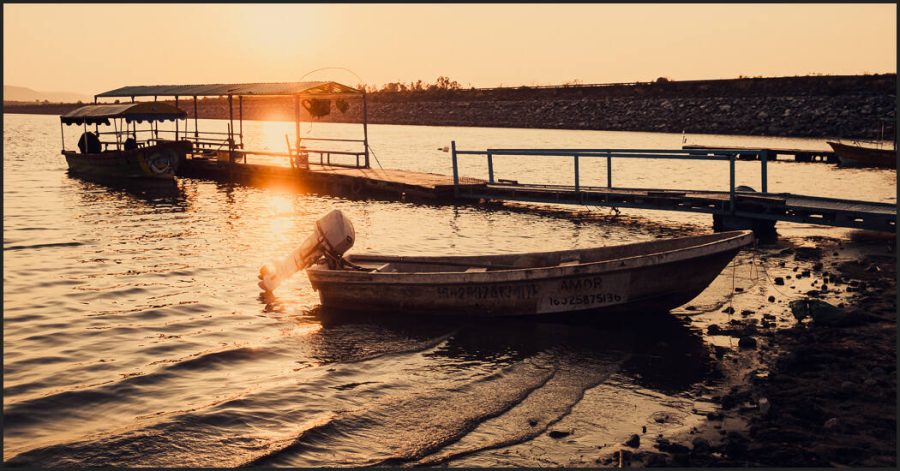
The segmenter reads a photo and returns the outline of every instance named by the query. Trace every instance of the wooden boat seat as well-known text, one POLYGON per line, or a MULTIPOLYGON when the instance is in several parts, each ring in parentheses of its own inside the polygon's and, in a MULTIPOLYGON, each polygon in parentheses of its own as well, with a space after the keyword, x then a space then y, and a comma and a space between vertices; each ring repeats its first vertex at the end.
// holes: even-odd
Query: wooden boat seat
POLYGON ((576 254, 576 255, 561 258, 557 266, 570 266, 577 265, 581 263, 581 259, 580 255, 576 254))
POLYGON ((379 266, 372 271, 377 272, 382 272, 397 271, 394 269, 388 270, 388 268, 391 268, 392 263, 386 263, 384 264, 379 266))

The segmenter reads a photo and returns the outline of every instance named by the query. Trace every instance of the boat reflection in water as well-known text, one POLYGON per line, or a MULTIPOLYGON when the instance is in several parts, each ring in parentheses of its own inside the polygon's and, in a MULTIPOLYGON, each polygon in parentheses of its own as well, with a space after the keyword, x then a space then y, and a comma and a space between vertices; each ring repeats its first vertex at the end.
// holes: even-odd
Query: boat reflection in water
POLYGON ((127 196, 131 199, 147 204, 154 204, 158 203, 184 205, 187 201, 187 197, 183 189, 176 180, 158 179, 124 179, 87 174, 75 173, 68 173, 69 178, 78 183, 82 190, 77 193, 87 202, 92 202, 97 199, 104 200, 109 200, 111 196, 118 194, 127 196))
POLYGON ((557 320, 539 319, 470 320, 338 313, 319 308, 314 313, 322 328, 305 339, 315 346, 314 356, 325 363, 357 354, 369 368, 366 377, 331 387, 366 397, 377 391, 388 396, 377 400, 361 400, 356 406, 303 434, 294 444, 250 462, 259 466, 377 465, 435 465, 491 449, 521 445, 525 446, 566 417, 602 435, 601 440, 619 440, 617 426, 608 423, 609 417, 624 424, 637 415, 642 420, 659 409, 647 410, 648 405, 629 402, 627 390, 646 391, 650 396, 677 397, 712 371, 702 337, 671 314, 651 313, 611 314, 600 319, 571 316, 557 320), (409 344, 409 352, 397 354, 397 346, 409 344), (600 390, 615 391, 607 399, 600 390))
POLYGON ((382 314, 341 311, 319 307, 312 311, 323 327, 320 333, 325 353, 329 339, 340 341, 344 332, 369 331, 379 343, 411 339, 423 341, 440 339, 446 343, 433 354, 463 361, 490 361, 500 359, 514 363, 544 352, 578 361, 623 361, 622 370, 642 386, 666 392, 679 392, 702 378, 709 367, 707 349, 699 333, 691 329, 679 318, 664 312, 636 312, 606 315, 599 317, 588 312, 561 315, 551 318, 516 317, 499 319, 428 317, 401 314, 386 316, 382 314))

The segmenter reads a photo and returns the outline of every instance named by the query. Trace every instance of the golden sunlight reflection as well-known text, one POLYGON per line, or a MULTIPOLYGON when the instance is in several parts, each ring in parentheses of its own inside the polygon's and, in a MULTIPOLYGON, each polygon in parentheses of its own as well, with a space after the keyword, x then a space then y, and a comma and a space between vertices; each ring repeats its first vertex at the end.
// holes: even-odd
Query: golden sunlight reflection
POLYGON ((287 152, 287 146, 285 135, 293 148, 295 138, 294 134, 293 123, 282 121, 271 121, 266 122, 259 126, 259 146, 262 150, 283 152, 287 152))
POLYGON ((305 322, 303 323, 294 323, 288 324, 281 328, 280 331, 281 335, 285 337, 296 336, 303 336, 311 334, 321 330, 323 325, 320 323, 313 323, 305 322))
POLYGON ((294 212, 293 203, 293 199, 290 194, 284 193, 271 193, 268 198, 267 207, 269 210, 269 222, 270 234, 279 242, 284 242, 288 240, 293 233, 292 229, 294 225, 292 218, 294 212))

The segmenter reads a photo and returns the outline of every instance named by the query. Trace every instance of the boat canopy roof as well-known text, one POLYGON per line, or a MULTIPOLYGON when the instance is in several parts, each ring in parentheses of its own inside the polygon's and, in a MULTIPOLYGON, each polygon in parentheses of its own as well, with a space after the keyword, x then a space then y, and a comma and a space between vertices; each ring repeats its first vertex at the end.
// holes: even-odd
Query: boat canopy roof
POLYGON ((349 86, 329 81, 309 81, 307 82, 259 83, 225 84, 175 85, 127 86, 98 94, 97 97, 127 97, 150 96, 225 96, 230 95, 279 96, 296 95, 310 97, 341 95, 363 95, 361 91, 349 86))
POLYGON ((126 122, 161 121, 181 119, 186 119, 186 112, 172 105, 161 102, 141 102, 137 103, 117 104, 98 104, 84 106, 71 111, 61 116, 61 122, 67 125, 78 124, 102 124, 109 125, 109 118, 124 118, 126 122))

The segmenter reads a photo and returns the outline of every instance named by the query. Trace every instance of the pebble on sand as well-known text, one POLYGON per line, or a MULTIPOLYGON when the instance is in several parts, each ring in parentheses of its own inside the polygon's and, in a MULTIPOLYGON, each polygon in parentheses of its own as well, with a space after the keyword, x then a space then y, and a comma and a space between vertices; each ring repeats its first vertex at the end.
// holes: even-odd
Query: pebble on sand
POLYGON ((638 448, 640 445, 640 436, 636 434, 633 434, 625 443, 625 445, 634 448, 638 448))

